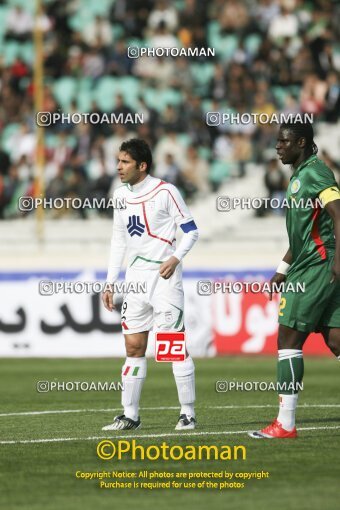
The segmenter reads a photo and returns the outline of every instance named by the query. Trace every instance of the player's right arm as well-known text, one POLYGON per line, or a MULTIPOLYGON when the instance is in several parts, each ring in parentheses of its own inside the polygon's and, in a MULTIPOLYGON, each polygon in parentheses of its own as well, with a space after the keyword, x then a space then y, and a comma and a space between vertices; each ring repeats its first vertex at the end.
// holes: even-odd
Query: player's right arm
POLYGON ((113 303, 113 284, 117 281, 127 248, 126 237, 126 229, 121 217, 119 209, 114 209, 113 230, 111 241, 111 245, 107 278, 107 283, 111 285, 111 289, 104 292, 102 296, 102 300, 105 308, 109 311, 112 311, 115 307, 113 303))
POLYGON ((270 287, 271 289, 269 293, 269 300, 272 300, 273 289, 273 285, 274 283, 277 287, 278 286, 285 281, 288 270, 292 262, 292 253, 290 248, 289 248, 279 265, 273 277, 271 278, 270 283, 270 287))
POLYGON ((335 246, 335 251, 334 262, 332 268, 332 272, 333 276, 331 282, 331 283, 336 280, 340 281, 340 194, 339 190, 337 186, 333 186, 327 189, 320 193, 319 197, 322 201, 323 205, 333 221, 334 228, 335 246))

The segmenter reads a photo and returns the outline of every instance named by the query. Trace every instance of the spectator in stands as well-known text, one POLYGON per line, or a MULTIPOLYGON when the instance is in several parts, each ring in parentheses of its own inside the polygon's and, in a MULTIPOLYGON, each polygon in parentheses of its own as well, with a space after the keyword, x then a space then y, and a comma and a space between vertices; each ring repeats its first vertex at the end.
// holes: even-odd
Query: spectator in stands
POLYGON ((7 195, 6 197, 5 179, 4 175, 0 173, 0 219, 4 219, 4 211, 6 206, 8 202, 7 195))
POLYGON ((287 69, 288 76, 285 84, 288 85, 291 83, 295 83, 301 85, 309 75, 313 73, 313 63, 311 53, 309 48, 302 46, 297 52, 295 56, 290 59, 285 60, 290 63, 290 68, 287 69))
POLYGON ((181 168, 185 161, 185 148, 181 143, 177 134, 175 131, 170 130, 160 139, 155 148, 154 154, 155 164, 158 165, 164 163, 167 155, 170 154, 172 155, 177 165, 181 168))
POLYGON ((13 39, 19 42, 24 42, 28 40, 32 35, 33 25, 33 18, 30 12, 23 9, 22 5, 18 5, 11 8, 6 19, 6 23, 5 38, 9 40, 13 39))
MULTIPOLYGON (((185 96, 185 101, 186 107, 183 113, 183 118, 185 123, 183 127, 185 131, 190 128, 190 126, 193 122, 197 121, 202 124, 203 115, 202 102, 199 96, 191 93, 191 91, 187 91, 189 92, 185 96)), ((213 106, 211 111, 215 111, 213 106)))
POLYGON ((263 33, 267 33, 268 28, 272 19, 278 17, 280 10, 278 3, 271 0, 260 0, 253 5, 253 10, 254 20, 257 22, 259 30, 263 33))
POLYGON ((199 0, 185 0, 183 7, 179 14, 180 20, 179 26, 182 27, 203 27, 207 24, 208 18, 208 14, 207 12, 210 7, 207 2, 202 2, 199 0))
POLYGON ((110 196, 110 191, 113 179, 111 175, 108 174, 105 163, 105 159, 103 150, 99 146, 96 172, 97 176, 96 178, 93 170, 91 175, 93 184, 91 186, 90 190, 90 194, 91 198, 95 198, 98 202, 102 204, 98 209, 100 214, 108 217, 112 217, 112 208, 108 207, 108 203, 110 196))
POLYGON ((51 160, 57 169, 59 166, 65 166, 69 160, 71 156, 72 150, 71 146, 68 143, 68 138, 66 132, 62 132, 57 135, 56 140, 55 147, 52 149, 51 160))
POLYGON ((153 10, 150 12, 147 23, 149 28, 155 32, 161 23, 168 31, 173 33, 176 29, 178 24, 178 18, 176 9, 166 0, 158 0, 153 10))
POLYGON ((178 185, 178 179, 180 172, 179 166, 176 163, 172 154, 168 153, 170 154, 165 154, 164 160, 157 164, 154 175, 176 186, 178 185))
POLYGON ((339 119, 340 115, 340 84, 338 74, 332 71, 327 78, 327 88, 325 96, 324 110, 325 116, 325 121, 331 123, 337 123, 339 119))
POLYGON ((133 69, 135 75, 145 80, 145 83, 150 86, 168 87, 172 80, 176 69, 174 61, 166 57, 152 57, 142 56, 136 60, 133 69))
POLYGON ((182 121, 180 111, 172 105, 168 104, 160 115, 159 120, 159 126, 165 131, 169 131, 176 132, 181 131, 181 125, 182 121))
POLYGON ((153 35, 149 39, 149 46, 152 48, 174 48, 178 47, 178 42, 177 38, 173 35, 167 27, 164 21, 161 21, 155 29, 153 35))
POLYGON ((176 58, 176 72, 171 81, 171 86, 177 89, 184 91, 191 91, 194 84, 194 80, 190 64, 188 59, 185 56, 176 58))
POLYGON ((291 38, 295 37, 298 33, 299 25, 298 18, 295 12, 293 12, 296 4, 295 0, 281 0, 281 12, 273 17, 269 24, 268 31, 268 35, 270 39, 277 43, 281 41, 285 38, 291 38))
POLYGON ((42 2, 41 7, 41 11, 39 16, 37 20, 37 24, 42 32, 47 35, 52 30, 53 26, 53 19, 49 16, 46 8, 44 4, 42 2))
POLYGON ((324 109, 325 98, 327 90, 327 84, 319 79, 316 74, 312 74, 307 76, 301 89, 300 102, 301 111, 304 113, 319 115, 324 109))
POLYGON ((133 59, 128 58, 127 53, 126 45, 123 39, 120 39, 115 42, 113 51, 109 55, 107 63, 107 70, 108 74, 115 76, 121 76, 130 75, 133 64, 133 59))
POLYGON ((275 106, 271 100, 267 98, 266 94, 263 92, 257 92, 255 95, 254 100, 253 113, 254 113, 259 116, 262 114, 268 115, 269 117, 274 114, 276 110, 275 106))
POLYGON ((221 62, 215 64, 214 69, 214 74, 210 82, 209 90, 211 95, 214 99, 218 101, 223 100, 226 96, 227 91, 226 70, 221 62))
POLYGON ((120 115, 125 118, 128 115, 134 116, 134 112, 131 108, 127 106, 124 100, 124 98, 122 94, 117 94, 115 98, 115 104, 113 112, 113 113, 117 119, 120 115))
POLYGON ((47 15, 53 20, 53 24, 55 33, 59 35, 61 41, 69 41, 72 30, 69 23, 69 16, 75 12, 76 6, 74 0, 53 0, 46 3, 45 6, 47 15))
POLYGON ((11 76, 11 89, 20 95, 21 89, 22 78, 28 78, 30 74, 29 68, 28 67, 23 60, 19 57, 17 57, 13 63, 10 68, 11 76))
MULTIPOLYGON (((336 68, 337 64, 333 51, 333 46, 330 40, 326 40, 321 51, 317 54, 317 68, 319 77, 323 80, 325 80, 330 72, 332 72, 336 68)), ((339 70, 339 65, 338 68, 339 70)))
POLYGON ((136 127, 136 134, 137 138, 140 138, 146 141, 150 147, 154 147, 155 146, 157 141, 156 130, 153 129, 154 126, 151 127, 149 124, 145 123, 143 124, 138 124, 136 127))
POLYGON ((13 162, 18 162, 23 156, 27 157, 29 161, 33 161, 34 155, 35 154, 36 140, 34 133, 30 130, 28 124, 21 124, 19 133, 13 134, 9 141, 11 152, 13 162))
POLYGON ((20 158, 17 164, 17 173, 20 181, 29 181, 33 179, 33 169, 32 164, 28 159, 26 154, 23 154, 20 158))
MULTIPOLYGON (((86 172, 81 160, 76 156, 72 156, 68 170, 68 176, 66 198, 76 198, 83 202, 87 198, 91 198, 91 188, 90 183, 86 177, 86 172)), ((88 217, 87 210, 83 207, 73 210, 69 209, 66 209, 66 213, 73 216, 77 216, 82 219, 86 219, 88 217)))
POLYGON ((236 133, 233 137, 233 159, 237 166, 237 176, 241 178, 246 175, 246 163, 252 159, 252 149, 249 137, 245 134, 240 133, 236 133))
POLYGON ((65 74, 70 75, 74 77, 81 77, 83 70, 83 63, 84 55, 82 49, 78 46, 74 45, 69 48, 68 53, 66 58, 65 69, 65 74))
POLYGON ((97 79, 104 74, 105 66, 105 61, 103 55, 99 51, 99 47, 92 46, 88 51, 85 52, 82 61, 82 67, 81 74, 86 77, 91 77, 89 78, 97 79))
MULTIPOLYGON (((203 26, 194 26, 192 29, 192 37, 191 46, 194 48, 203 48, 207 49, 208 45, 207 37, 206 35, 206 31, 203 26)), ((203 54, 204 55, 200 56, 194 57, 196 56, 188 57, 192 60, 205 62, 203 61, 210 61, 210 57, 207 57, 203 54)))
MULTIPOLYGON (((278 200, 281 204, 284 198, 287 186, 288 183, 285 174, 279 165, 277 158, 273 158, 267 163, 264 181, 268 194, 270 200, 274 198, 278 200)), ((277 213, 283 215, 285 210, 282 208, 277 208, 272 210, 277 213)))
POLYGON ((124 29, 124 33, 126 37, 135 37, 142 40, 144 34, 150 12, 154 5, 154 0, 117 0, 112 3, 109 18, 110 16, 111 23, 118 24, 124 29))
POLYGON ((184 179, 186 183, 190 184, 191 189, 194 189, 199 196, 203 196, 210 191, 209 183, 208 179, 209 173, 209 167, 205 159, 199 156, 198 148, 194 145, 190 145, 186 152, 186 156, 184 164, 181 170, 181 174, 184 179))
POLYGON ((285 98, 284 105, 282 109, 282 113, 286 116, 290 114, 295 117, 299 112, 300 114, 300 110, 298 102, 292 95, 288 94, 285 98))
POLYGON ((60 49, 58 38, 53 34, 48 43, 44 44, 44 72, 46 76, 50 76, 54 79, 58 79, 66 73, 65 64, 66 55, 66 51, 60 49))
POLYGON ((223 3, 223 7, 220 20, 221 29, 223 33, 245 33, 250 21, 248 11, 244 1, 234 0, 227 0, 223 3))
POLYGON ((103 50, 105 51, 112 43, 113 39, 113 34, 111 25, 109 21, 102 16, 97 15, 93 21, 84 28, 84 32, 83 39, 86 44, 90 47, 100 51, 103 50))
MULTIPOLYGON (((90 124, 91 136, 91 140, 95 143, 98 137, 105 136, 110 136, 111 132, 110 126, 108 123, 96 122, 90 124)), ((96 114, 99 117, 92 117, 100 119, 103 113, 96 101, 92 101, 91 106, 89 109, 89 113, 91 117, 92 114, 96 114)))
POLYGON ((154 129, 156 129, 159 123, 159 115, 156 109, 147 104, 143 96, 141 94, 138 98, 137 109, 138 113, 143 115, 144 125, 148 125, 152 127, 154 129))
POLYGON ((218 136, 214 144, 213 149, 213 154, 216 159, 220 161, 224 161, 228 163, 232 163, 234 154, 234 146, 232 141, 231 136, 225 133, 219 136, 218 136))
POLYGON ((4 150, 0 148, 0 175, 4 175, 4 176, 8 175, 8 173, 10 166, 10 158, 7 152, 7 151, 4 150))
POLYGON ((60 164, 57 168, 57 172, 55 176, 50 181, 46 188, 46 197, 51 199, 60 198, 65 198, 67 191, 67 184, 64 167, 60 164))
POLYGON ((5 180, 5 184, 4 195, 6 207, 5 212, 5 217, 14 217, 18 215, 18 201, 19 197, 24 196, 32 196, 32 180, 21 180, 19 176, 17 164, 13 164, 10 168, 8 176, 5 180))

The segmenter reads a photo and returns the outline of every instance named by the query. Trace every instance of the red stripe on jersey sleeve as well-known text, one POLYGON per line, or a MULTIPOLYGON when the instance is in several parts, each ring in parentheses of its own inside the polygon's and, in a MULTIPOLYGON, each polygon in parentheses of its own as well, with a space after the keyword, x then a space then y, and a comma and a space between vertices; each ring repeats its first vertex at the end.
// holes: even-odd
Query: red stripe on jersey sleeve
POLYGON ((321 209, 319 205, 315 210, 312 217, 312 224, 313 222, 312 228, 311 235, 314 242, 322 260, 326 260, 326 249, 324 245, 324 243, 320 236, 319 231, 318 221, 321 211, 321 209))

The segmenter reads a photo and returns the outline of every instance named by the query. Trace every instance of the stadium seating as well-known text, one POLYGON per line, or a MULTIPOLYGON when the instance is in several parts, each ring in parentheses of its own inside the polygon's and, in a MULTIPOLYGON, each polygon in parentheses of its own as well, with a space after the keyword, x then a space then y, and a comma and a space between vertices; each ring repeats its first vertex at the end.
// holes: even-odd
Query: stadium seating
MULTIPOLYGON (((201 3, 196 15, 204 26, 208 46, 217 50, 214 58, 188 58, 188 79, 173 85, 162 81, 162 77, 146 78, 136 73, 136 62, 115 54, 117 40, 125 46, 147 46, 154 35, 148 25, 150 13, 136 22, 128 17, 123 21, 114 18, 120 9, 115 10, 115 0, 84 0, 67 3, 65 13, 50 0, 45 0, 44 7, 53 27, 44 36, 47 47, 62 34, 63 17, 60 24, 53 16, 68 14, 65 31, 71 30, 66 47, 61 44, 56 51, 58 66, 58 78, 46 67, 44 81, 46 92, 50 90, 62 111, 69 112, 75 108, 80 112, 87 113, 94 107, 105 112, 112 112, 115 108, 117 95, 122 94, 125 106, 138 113, 139 97, 143 97, 147 106, 162 115, 153 116, 153 124, 146 127, 150 130, 150 137, 156 145, 166 136, 163 111, 170 105, 174 107, 177 120, 185 116, 185 122, 177 124, 177 137, 185 147, 195 143, 201 157, 207 161, 210 168, 208 185, 215 189, 235 175, 235 164, 215 159, 213 148, 220 133, 230 132, 229 126, 210 128, 205 124, 205 113, 211 111, 239 111, 239 106, 249 112, 253 111, 255 94, 261 89, 261 71, 268 86, 266 100, 273 103, 277 112, 287 108, 287 97, 292 96, 299 108, 301 86, 292 80, 284 86, 271 84, 270 69, 271 50, 281 43, 270 38, 265 23, 259 23, 258 16, 262 17, 261 10, 256 10, 257 2, 251 2, 253 8, 248 11, 249 25, 243 29, 235 28, 222 29, 222 19, 217 14, 220 4, 213 0, 208 9, 205 3, 201 3), (97 79, 81 75, 81 68, 90 50, 85 36, 88 25, 94 21, 97 14, 110 22, 113 36, 112 48, 98 49, 102 57, 99 67, 105 67, 97 79), (242 44, 248 57, 243 64, 232 65, 235 53, 242 44), (79 59, 74 72, 70 62, 69 48, 75 45, 79 48, 79 59), (223 73, 220 84, 214 80, 215 90, 213 95, 211 84, 216 72, 216 63, 223 73), (260 60, 259 70, 254 73, 252 65, 254 59, 260 60), (237 86, 230 82, 231 71, 237 73, 237 86), (121 59, 122 66, 113 69, 112 63, 115 58, 121 59), (186 111, 186 101, 191 101, 193 97, 197 110, 189 107, 186 111), (268 58, 262 56, 268 47, 268 58), (193 84, 188 91, 188 82, 193 84)), ((18 114, 31 130, 34 125, 33 93, 34 47, 33 37, 25 42, 6 36, 7 17, 15 5, 20 5, 30 13, 34 13, 35 3, 24 0, 4 0, 0 5, 0 50, 6 71, 13 74, 8 81, 11 99, 3 101, 5 113, 1 119, 1 148, 9 154, 11 162, 16 161, 13 137, 21 128, 18 114), (28 73, 17 64, 13 66, 17 58, 22 59, 28 69, 28 73)), ((244 133, 248 144, 259 165, 264 164, 275 142, 270 140, 257 129, 255 133, 244 133)), ((317 137, 321 150, 325 147, 338 163, 338 137, 335 129, 327 125, 325 129, 321 126, 317 137)), ((185 0, 177 0, 171 3, 177 10, 179 26, 169 31, 179 42, 183 34, 178 30, 184 27, 190 40, 195 41, 195 31, 201 25, 185 21, 185 26, 181 28, 182 12, 187 6, 185 0)), ((336 35, 336 30, 331 23, 329 35, 332 39, 332 65, 337 73, 340 69, 340 47, 336 35)), ((51 127, 46 138, 47 148, 53 150, 59 139, 51 127)), ((73 125, 67 130, 68 143, 73 147, 77 132, 73 125)), ((299 14, 310 6, 305 2, 300 2, 296 15, 302 23, 299 14)), ((307 32, 311 29, 313 20, 303 18, 307 32)), ((96 75, 96 62, 89 61, 90 72, 96 75)), ((299 48, 298 44, 289 50, 289 60, 299 48)), ((311 53, 309 65, 312 70, 317 59, 311 53)), ((176 68, 178 60, 174 58, 171 62, 176 79, 176 68)), ((303 48, 303 43, 300 32, 295 38, 303 48)), ((98 131, 94 130, 91 144, 95 144, 98 131)), ((53 101, 47 100, 47 108, 54 108, 53 101)), ((319 27, 325 26, 326 12, 319 27)), ((185 68, 181 67, 180 72, 185 74, 185 68)), ((321 111, 320 121, 325 120, 321 111)), ((157 74, 157 66, 152 70, 157 74)), ((324 77, 319 80, 327 82, 324 77)), ((315 68, 314 73, 320 72, 315 68)))
POLYGON ((223 161, 213 161, 210 168, 209 178, 211 182, 217 185, 221 184, 230 176, 231 172, 232 166, 230 163, 223 161))
POLYGON ((61 106, 65 110, 69 110, 69 107, 73 99, 75 98, 77 90, 77 79, 70 77, 63 77, 55 81, 53 88, 53 91, 57 101, 61 106))

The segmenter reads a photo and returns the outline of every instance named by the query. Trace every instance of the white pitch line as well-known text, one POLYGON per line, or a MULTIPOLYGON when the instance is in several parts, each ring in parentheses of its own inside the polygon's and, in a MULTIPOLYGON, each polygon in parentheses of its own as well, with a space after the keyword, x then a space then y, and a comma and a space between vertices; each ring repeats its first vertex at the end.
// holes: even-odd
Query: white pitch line
MULTIPOLYGON (((10 413, 4 413, 0 414, 0 417, 17 416, 37 415, 52 414, 65 414, 70 413, 103 412, 114 412, 121 411, 121 407, 117 408, 93 409, 81 409, 61 410, 39 411, 24 412, 10 413)), ((142 410, 172 410, 179 409, 179 406, 175 406, 173 407, 151 407, 139 408, 142 410)))
MULTIPOLYGON (((119 408, 91 409, 82 409, 60 410, 38 411, 8 413, 1 413, 0 417, 39 415, 58 414, 87 413, 86 412, 92 413, 103 412, 116 412, 121 410, 121 407, 119 408)), ((277 408, 277 405, 269 404, 264 405, 236 405, 214 406, 203 407, 197 406, 197 409, 246 409, 269 408, 277 408)), ((340 404, 303 404, 299 406, 299 409, 308 408, 339 408, 340 404)), ((161 410, 174 410, 179 409, 179 406, 163 406, 159 407, 144 407, 139 409, 143 411, 154 410, 156 411, 161 410)))
MULTIPOLYGON (((217 406, 213 406, 207 407, 210 409, 220 409, 247 408, 265 408, 278 407, 278 405, 268 404, 264 404, 266 405, 235 405, 217 406)), ((297 406, 299 409, 306 408, 336 408, 340 407, 340 404, 302 404, 297 406)))
MULTIPOLYGON (((21 444, 27 444, 48 443, 59 442, 82 441, 90 441, 104 439, 138 439, 158 438, 169 437, 185 437, 215 435, 235 435, 246 434, 250 431, 249 430, 235 431, 222 431, 190 432, 188 431, 182 434, 178 433, 151 434, 147 434, 111 436, 95 436, 83 438, 54 438, 46 439, 24 440, 14 440, 0 441, 0 445, 21 444)), ((307 427, 303 427, 296 429, 300 431, 333 430, 340 429, 340 425, 338 426, 307 427)))

